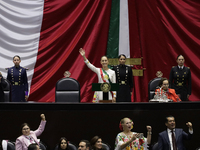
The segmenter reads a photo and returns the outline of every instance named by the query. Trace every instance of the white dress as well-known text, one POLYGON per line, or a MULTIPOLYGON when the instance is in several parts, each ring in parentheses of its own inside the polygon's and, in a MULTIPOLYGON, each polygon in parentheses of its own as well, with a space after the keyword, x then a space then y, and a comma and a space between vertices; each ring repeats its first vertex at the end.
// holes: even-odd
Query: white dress
MULTIPOLYGON (((122 149, 120 147, 122 144, 130 140, 131 138, 131 136, 128 136, 126 135, 122 132, 118 134, 115 141, 115 150, 148 150, 147 140, 148 139, 144 137, 139 139, 140 138, 136 138, 136 140, 135 140, 131 143, 126 148, 122 149)), ((133 134, 136 134, 134 131, 133 134)))
MULTIPOLYGON (((94 72, 97 74, 98 78, 98 83, 104 83, 104 82, 101 76, 100 69, 101 68, 98 68, 93 65, 87 60, 85 61, 84 61, 88 67, 89 68, 94 72)), ((101 91, 95 91, 94 95, 93 102, 99 102, 99 100, 103 100, 103 92, 101 91)), ((109 76, 110 80, 112 83, 116 83, 116 80, 115 71, 114 71, 110 69, 104 71, 106 71, 106 72, 109 76)), ((103 74, 104 81, 105 79, 107 83, 108 81, 109 83, 108 79, 108 76, 105 74, 103 74)), ((112 95, 110 91, 109 94, 109 100, 112 100, 112 95)), ((116 91, 113 91, 113 96, 116 97, 116 91)))

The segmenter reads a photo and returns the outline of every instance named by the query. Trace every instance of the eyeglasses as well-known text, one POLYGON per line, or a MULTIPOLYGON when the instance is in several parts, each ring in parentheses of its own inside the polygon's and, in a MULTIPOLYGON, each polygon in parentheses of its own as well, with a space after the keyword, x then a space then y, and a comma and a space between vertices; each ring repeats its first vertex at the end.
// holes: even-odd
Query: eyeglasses
POLYGON ((31 128, 24 128, 21 130, 29 130, 31 128))

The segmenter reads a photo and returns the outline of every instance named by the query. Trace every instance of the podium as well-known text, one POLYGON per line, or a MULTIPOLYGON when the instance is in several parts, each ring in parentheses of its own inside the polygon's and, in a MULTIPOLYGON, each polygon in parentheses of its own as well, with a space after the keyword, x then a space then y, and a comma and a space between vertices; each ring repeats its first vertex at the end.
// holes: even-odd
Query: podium
POLYGON ((102 91, 103 93, 103 100, 99 100, 99 102, 106 103, 111 103, 112 101, 113 100, 109 100, 109 91, 117 91, 119 88, 119 84, 115 83, 109 83, 105 82, 103 83, 92 83, 92 91, 102 91))

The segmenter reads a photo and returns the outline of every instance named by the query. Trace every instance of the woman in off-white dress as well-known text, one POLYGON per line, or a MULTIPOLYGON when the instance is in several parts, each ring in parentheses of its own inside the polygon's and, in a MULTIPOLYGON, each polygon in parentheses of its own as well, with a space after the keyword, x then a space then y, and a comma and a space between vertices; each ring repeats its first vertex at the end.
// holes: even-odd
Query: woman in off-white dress
MULTIPOLYGON (((116 80, 115 71, 112 70, 108 68, 108 58, 106 56, 102 56, 101 59, 100 64, 101 62, 102 68, 98 68, 91 64, 87 58, 86 59, 85 53, 85 49, 84 51, 81 47, 79 51, 82 56, 83 56, 84 60, 84 61, 88 67, 89 68, 94 72, 97 74, 98 78, 98 83, 105 83, 103 82, 112 83, 116 83, 116 80)), ((99 100, 103 100, 103 92, 101 91, 95 91, 93 99, 93 102, 99 102, 99 100)), ((112 102, 116 102, 116 93, 114 90, 113 92, 109 92, 109 100, 112 100, 112 102)))

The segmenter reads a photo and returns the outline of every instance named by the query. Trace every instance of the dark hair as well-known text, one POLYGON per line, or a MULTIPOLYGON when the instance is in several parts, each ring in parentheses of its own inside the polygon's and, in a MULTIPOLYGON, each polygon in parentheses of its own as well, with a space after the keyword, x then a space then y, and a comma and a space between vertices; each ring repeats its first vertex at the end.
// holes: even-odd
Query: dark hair
POLYGON ((16 55, 13 57, 13 61, 15 57, 17 57, 21 60, 20 56, 16 55))
POLYGON ((171 117, 174 118, 174 116, 170 115, 169 115, 165 117, 165 123, 169 122, 168 121, 169 116, 171 119, 171 117))
POLYGON ((28 146, 28 150, 37 150, 38 143, 37 145, 37 143, 33 143, 28 146))
POLYGON ((86 149, 88 146, 90 150, 91 148, 91 146, 89 141, 87 140, 83 140, 79 141, 82 142, 86 143, 86 149))
MULTIPOLYGON (((91 140, 90 143, 93 150, 97 150, 95 146, 96 142, 100 139, 102 139, 102 138, 98 136, 94 136, 91 140)), ((102 146, 101 150, 104 150, 102 146)))
POLYGON ((161 78, 160 82, 159 82, 158 86, 161 87, 163 83, 163 81, 167 80, 169 84, 169 80, 166 78, 161 78))
POLYGON ((118 57, 119 60, 121 56, 124 56, 126 60, 126 56, 124 54, 120 54, 118 57))
POLYGON ((108 57, 104 55, 104 56, 101 57, 101 61, 103 57, 106 57, 108 60, 108 57))
POLYGON ((61 137, 58 144, 58 150, 63 150, 61 148, 61 144, 62 140, 65 140, 67 144, 67 146, 66 150, 69 150, 69 145, 68 147, 69 143, 68 141, 65 137, 61 137))
POLYGON ((184 59, 184 56, 180 54, 180 55, 177 56, 177 61, 178 59, 181 55, 184 59))
POLYGON ((24 126, 28 126, 30 128, 29 124, 28 123, 24 123, 21 125, 21 129, 20 133, 22 133, 22 130, 24 126))

